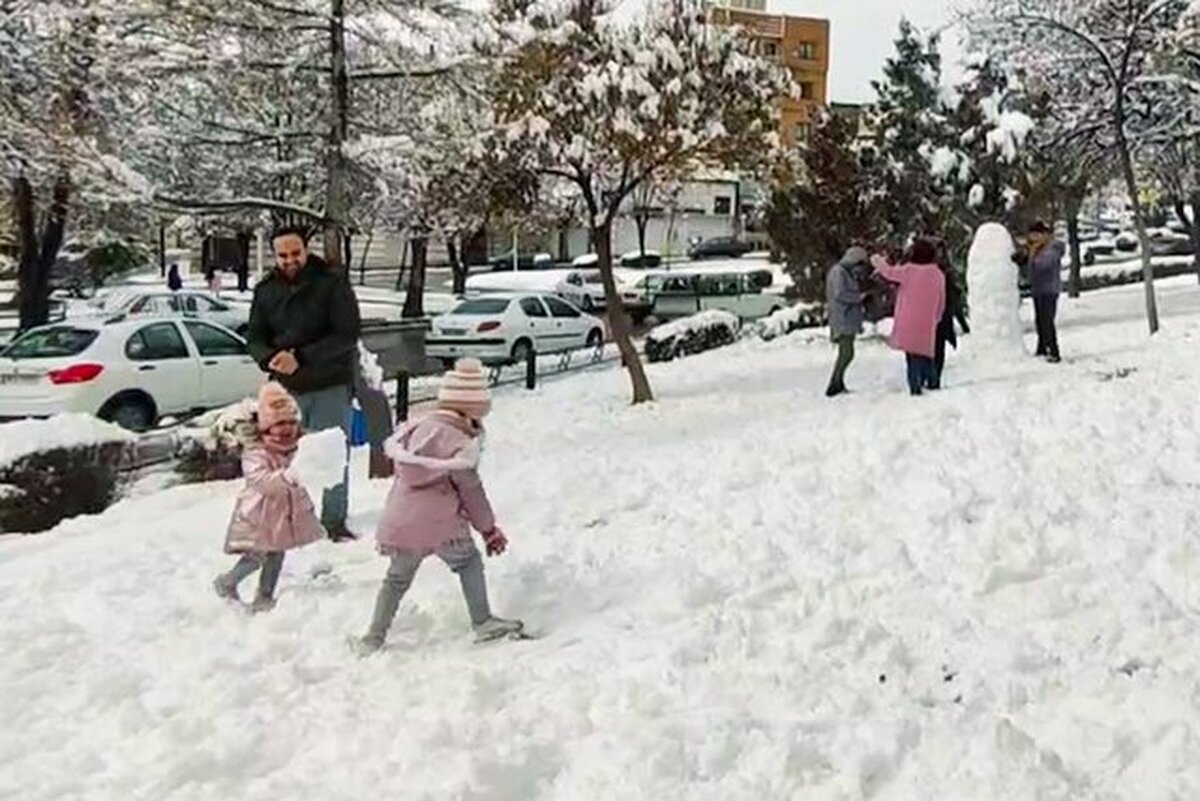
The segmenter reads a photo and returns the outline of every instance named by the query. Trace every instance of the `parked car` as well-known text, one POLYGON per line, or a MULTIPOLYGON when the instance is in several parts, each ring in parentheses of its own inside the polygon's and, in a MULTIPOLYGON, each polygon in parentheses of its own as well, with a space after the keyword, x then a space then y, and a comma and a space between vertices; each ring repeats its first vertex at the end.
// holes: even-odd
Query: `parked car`
POLYGON ((247 351, 246 341, 228 329, 200 319, 130 317, 114 321, 90 317, 73 319, 29 330, 0 351, 0 418, 46 417, 65 412, 89 413, 134 431, 148 430, 162 417, 224 406, 256 393, 265 377, 247 351))
MULTIPOLYGON (((527 253, 519 252, 517 256, 517 270, 547 269, 554 266, 554 257, 548 253, 527 253)), ((510 271, 514 269, 512 251, 491 257, 488 262, 492 271, 510 271)))
MULTIPOLYGON (((589 313, 608 307, 600 270, 596 269, 579 269, 568 271, 555 287, 555 293, 589 313)), ((641 286, 628 282, 630 275, 618 273, 615 277, 617 281, 617 287, 626 311, 639 323, 649 312, 650 304, 646 291, 645 282, 641 280, 641 286)), ((636 276, 639 280, 645 276, 636 276)))
POLYGON ((450 364, 459 357, 473 356, 490 365, 520 363, 532 352, 550 353, 603 344, 605 337, 604 323, 561 298, 541 293, 489 294, 465 300, 448 313, 434 318, 426 342, 426 354, 450 364))
POLYGON ((1164 233, 1154 236, 1151 240, 1151 251, 1154 256, 1188 256, 1193 255, 1194 251, 1190 237, 1186 235, 1173 234, 1168 236, 1164 233))
POLYGON ((632 251, 623 255, 620 260, 620 266, 633 269, 655 269, 661 266, 663 259, 660 253, 652 251, 632 251))
POLYGON ((205 291, 187 290, 172 292, 168 290, 148 289, 144 290, 119 290, 100 295, 85 304, 72 307, 68 312, 68 316, 95 315, 111 318, 118 315, 137 316, 167 316, 176 314, 212 322, 230 329, 242 335, 248 326, 250 306, 246 304, 230 304, 205 291))
POLYGON ((688 252, 689 258, 696 260, 712 258, 739 258, 753 250, 753 246, 750 242, 741 241, 733 237, 720 237, 701 241, 693 245, 688 252))

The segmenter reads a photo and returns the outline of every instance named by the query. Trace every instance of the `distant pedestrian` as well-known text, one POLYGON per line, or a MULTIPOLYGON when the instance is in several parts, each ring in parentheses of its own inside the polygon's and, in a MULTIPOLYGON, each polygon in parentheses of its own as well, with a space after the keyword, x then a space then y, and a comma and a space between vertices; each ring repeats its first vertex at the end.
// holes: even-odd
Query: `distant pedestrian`
POLYGON ((946 294, 945 308, 937 329, 935 353, 934 380, 930 388, 935 390, 940 388, 944 368, 947 343, 957 349, 957 334, 955 323, 959 324, 964 334, 970 333, 964 290, 961 285, 959 273, 951 263, 945 243, 941 241, 938 248, 939 254, 938 265, 942 272, 945 280, 946 294))
POLYGON ((183 284, 178 264, 173 262, 169 267, 167 279, 167 284, 170 291, 177 292, 182 289, 183 284))
POLYGON ((826 397, 834 397, 847 391, 844 381, 846 371, 854 359, 856 338, 862 332, 865 315, 864 296, 860 282, 870 270, 869 255, 863 247, 855 246, 849 248, 840 261, 829 270, 826 280, 827 310, 831 339, 837 347, 837 356, 833 372, 826 393, 826 397))
POLYGON ((1061 362, 1056 323, 1057 307, 1062 288, 1061 270, 1066 247, 1061 241, 1054 239, 1050 228, 1045 222, 1036 222, 1030 229, 1028 235, 1028 269, 1031 293, 1034 307, 1037 332, 1037 356, 1044 357, 1051 363, 1061 362))
POLYGON ((219 270, 213 269, 208 279, 208 288, 215 296, 219 296, 222 288, 222 280, 219 270))
POLYGON ((495 617, 490 608, 481 555, 471 537, 471 528, 480 533, 489 556, 503 554, 508 540, 499 527, 477 470, 482 447, 484 418, 491 408, 486 379, 478 359, 461 359, 442 379, 436 411, 406 424, 390 438, 385 448, 395 464, 395 480, 386 501, 377 532, 378 550, 390 560, 367 634, 353 645, 362 655, 381 649, 400 603, 425 558, 435 554, 458 576, 476 639, 482 641, 521 632, 523 622, 495 617))
POLYGON ((356 535, 347 528, 349 436, 352 392, 360 331, 360 316, 357 300, 345 274, 331 270, 325 262, 308 250, 304 232, 294 228, 277 230, 272 239, 277 265, 255 288, 246 337, 251 355, 263 369, 297 397, 305 430, 311 433, 340 427, 348 437, 343 482, 324 492, 320 519, 334 542, 354 539, 356 535))
POLYGON ((275 591, 286 551, 322 539, 325 534, 317 518, 311 497, 291 468, 301 434, 299 405, 281 385, 269 381, 260 391, 255 418, 245 426, 242 460, 245 483, 238 497, 226 537, 225 552, 241 556, 233 568, 215 579, 213 585, 219 597, 240 602, 238 584, 256 571, 260 573, 257 592, 250 608, 252 612, 268 611, 275 606, 275 591))
POLYGON ((908 384, 911 395, 918 396, 936 382, 934 357, 936 353, 936 331, 945 309, 946 299, 945 279, 937 264, 936 247, 926 239, 918 239, 913 245, 909 262, 901 265, 891 265, 883 255, 872 256, 871 263, 877 273, 898 287, 892 333, 890 343, 893 348, 906 354, 908 384))

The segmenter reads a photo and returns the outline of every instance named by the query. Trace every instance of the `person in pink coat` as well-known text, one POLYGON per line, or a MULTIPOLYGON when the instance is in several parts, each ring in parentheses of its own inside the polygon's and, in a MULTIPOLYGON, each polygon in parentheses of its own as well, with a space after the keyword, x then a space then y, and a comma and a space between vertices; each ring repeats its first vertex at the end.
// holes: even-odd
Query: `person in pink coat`
POLYGON ((435 411, 403 426, 385 443, 385 451, 395 464, 395 477, 377 531, 378 551, 391 559, 367 634, 355 644, 360 653, 367 654, 380 650, 402 599, 425 558, 434 553, 458 575, 477 642, 521 632, 523 622, 495 617, 489 607, 482 557, 471 538, 472 527, 482 535, 489 557, 503 553, 508 541, 499 527, 477 470, 483 437, 482 421, 490 409, 490 400, 482 364, 476 359, 461 359, 442 379, 435 411))
POLYGON ((925 388, 935 386, 937 381, 935 362, 937 328, 945 310, 946 296, 945 278, 937 263, 937 249, 929 240, 919 239, 912 245, 909 264, 891 265, 883 255, 872 256, 871 263, 877 273, 890 282, 898 286, 890 346, 906 354, 908 384, 912 395, 919 396, 925 388))
POLYGON ((225 540, 225 552, 241 556, 232 569, 213 580, 218 597, 239 602, 238 585, 251 574, 260 571, 257 593, 251 605, 251 612, 269 611, 275 604, 274 595, 286 551, 317 541, 325 536, 309 494, 291 468, 301 434, 299 405, 279 383, 269 382, 260 391, 255 419, 244 434, 242 465, 245 484, 237 499, 225 540))

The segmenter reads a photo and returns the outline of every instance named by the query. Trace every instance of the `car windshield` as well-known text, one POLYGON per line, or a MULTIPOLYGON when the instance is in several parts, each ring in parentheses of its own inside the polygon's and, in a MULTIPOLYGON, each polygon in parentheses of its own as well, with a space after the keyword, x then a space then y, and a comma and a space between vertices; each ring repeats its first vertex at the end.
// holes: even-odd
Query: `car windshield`
POLYGON ((78 355, 88 348, 98 335, 98 330, 65 326, 54 326, 28 332, 10 344, 1 352, 0 356, 11 359, 28 359, 65 357, 78 355))
POLYGON ((511 301, 507 299, 491 298, 481 298, 466 301, 460 304, 452 310, 451 314, 472 316, 483 315, 491 315, 503 313, 511 301))

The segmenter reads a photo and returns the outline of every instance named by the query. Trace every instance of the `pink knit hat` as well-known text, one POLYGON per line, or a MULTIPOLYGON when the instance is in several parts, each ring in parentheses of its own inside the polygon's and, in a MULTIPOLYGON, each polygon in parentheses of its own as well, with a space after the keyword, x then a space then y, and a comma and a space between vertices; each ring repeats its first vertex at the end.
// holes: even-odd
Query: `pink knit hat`
POLYGON ((444 373, 437 397, 437 408, 458 412, 472 419, 480 420, 488 414, 491 404, 487 380, 480 360, 472 358, 458 359, 453 369, 444 373))
POLYGON ((267 431, 275 425, 282 422, 299 422, 301 416, 297 401, 279 383, 271 381, 263 385, 258 396, 257 411, 258 426, 261 431, 267 431))

